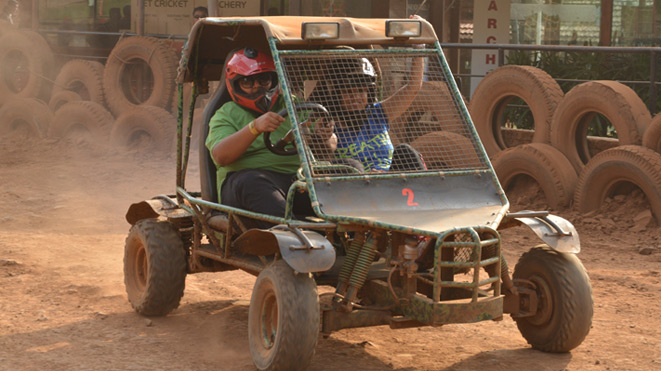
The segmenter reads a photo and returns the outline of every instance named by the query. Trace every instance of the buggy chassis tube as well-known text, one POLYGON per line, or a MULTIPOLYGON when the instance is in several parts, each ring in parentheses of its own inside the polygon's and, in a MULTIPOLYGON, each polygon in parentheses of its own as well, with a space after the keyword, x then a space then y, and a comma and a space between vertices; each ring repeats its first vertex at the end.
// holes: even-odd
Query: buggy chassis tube
MULTIPOLYGON (((247 211, 202 200, 193 197, 179 186, 176 191, 192 205, 204 206, 217 210, 235 214, 247 216, 276 223, 278 225, 268 230, 251 229, 242 234, 234 243, 236 248, 250 255, 263 256, 278 252, 291 268, 298 272, 306 273, 326 271, 334 265, 336 256, 334 246, 322 235, 313 231, 303 231, 299 228, 323 230, 336 227, 334 223, 321 223, 299 222, 284 218, 275 217, 247 211)), ((203 255, 228 264, 237 265, 237 259, 223 257, 218 254, 207 254, 203 255)), ((182 208, 197 216, 197 212, 187 205, 181 204, 182 208)), ((290 191, 297 188, 293 186, 290 191)))

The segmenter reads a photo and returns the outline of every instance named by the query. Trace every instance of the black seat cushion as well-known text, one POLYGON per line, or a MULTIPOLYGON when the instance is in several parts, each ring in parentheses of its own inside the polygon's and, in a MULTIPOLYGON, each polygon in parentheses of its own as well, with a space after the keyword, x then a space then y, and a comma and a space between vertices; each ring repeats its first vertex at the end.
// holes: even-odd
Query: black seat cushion
POLYGON ((227 55, 224 65, 219 86, 210 99, 203 112, 203 117, 202 124, 199 128, 200 132, 199 155, 200 179, 202 199, 211 202, 218 203, 217 178, 216 173, 217 169, 212 159, 210 151, 206 147, 206 139, 210 130, 209 125, 211 119, 219 108, 227 102, 232 100, 225 83, 225 73, 227 61, 229 61, 232 55, 239 49, 235 49, 227 55))

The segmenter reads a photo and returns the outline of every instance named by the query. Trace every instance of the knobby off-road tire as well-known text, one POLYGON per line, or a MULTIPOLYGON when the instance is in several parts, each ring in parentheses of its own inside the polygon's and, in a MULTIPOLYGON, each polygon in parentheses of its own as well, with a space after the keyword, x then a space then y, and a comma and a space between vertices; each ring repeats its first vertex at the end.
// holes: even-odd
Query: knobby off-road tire
POLYGON ((316 283, 309 274, 295 273, 282 259, 274 263, 259 274, 253 290, 249 311, 249 338, 250 348, 254 364, 260 370, 297 370, 306 369, 310 363, 313 356, 318 337, 320 313, 316 283))
POLYGON ((186 257, 182 241, 176 229, 169 222, 152 219, 146 219, 138 222, 132 227, 126 240, 124 260, 124 269, 125 285, 129 301, 137 313, 147 316, 162 316, 167 314, 178 307, 185 288, 186 266, 186 257))
POLYGON ((591 285, 586 270, 578 258, 573 254, 567 254, 558 252, 545 245, 539 245, 522 255, 514 268, 513 279, 525 279, 535 284, 539 302, 536 315, 515 320, 522 335, 533 348, 547 352, 567 352, 577 347, 585 338, 589 332, 591 325, 593 313, 593 302, 591 285))
POLYGON ((549 206, 554 209, 569 206, 573 198, 577 180, 577 174, 565 156, 559 151, 550 145, 542 143, 531 143, 509 148, 496 154, 492 160, 492 164, 502 186, 506 191, 516 180, 520 175, 529 176, 537 182, 542 190, 549 206))
POLYGON ((100 62, 78 59, 73 59, 64 64, 64 65, 56 77, 53 89, 53 95, 63 91, 71 91, 76 93, 80 96, 82 100, 89 100, 105 106, 105 101, 103 87, 103 76, 104 66, 100 62))
POLYGON ((47 99, 52 87, 51 81, 53 73, 54 57, 47 43, 40 35, 30 31, 22 31, 14 30, 4 33, 0 38, 0 105, 11 98, 23 98, 32 97, 47 99))
POLYGON ((10 135, 26 135, 32 137, 45 137, 48 129, 53 117, 49 108, 45 103, 35 98, 14 98, 3 105, 0 109, 0 136, 10 135))
POLYGON ((52 95, 48 105, 52 113, 54 113, 65 104, 70 102, 83 100, 80 95, 72 91, 62 90, 52 95))
POLYGON ((177 59, 173 50, 156 38, 138 36, 125 38, 118 43, 109 56, 104 71, 104 89, 108 105, 115 116, 119 116, 124 112, 141 104, 163 107, 170 107, 176 87, 175 82, 177 63, 177 59), (140 86, 139 81, 147 82, 152 81, 153 85, 140 86))
POLYGON ((606 117, 615 127, 620 145, 635 144, 640 144, 642 140, 642 135, 651 121, 651 116, 645 104, 632 89, 618 82, 612 81, 590 81, 576 86, 568 92, 558 106, 552 120, 551 133, 551 144, 565 154, 574 167, 578 174, 591 157, 587 142, 587 135, 588 125, 596 113, 600 114, 606 117))
POLYGON ((661 113, 658 113, 652 120, 647 128, 643 134, 642 145, 655 151, 661 153, 661 113))
POLYGON ((497 68, 487 74, 478 85, 470 101, 469 110, 475 126, 487 153, 491 157, 501 150, 506 148, 506 144, 503 140, 500 127, 507 105, 515 98, 520 98, 528 105, 534 120, 534 129, 533 142, 549 143, 552 115, 563 96, 563 92, 555 80, 544 71, 531 66, 517 66, 511 65, 497 68))
POLYGON ((485 166, 481 160, 471 140, 465 136, 451 132, 439 131, 435 131, 424 135, 414 140, 411 144, 412 147, 422 154, 424 160, 429 170, 466 169, 480 168, 485 166))
POLYGON ((652 212, 656 217, 657 221, 661 222, 661 154, 645 147, 633 145, 612 148, 598 154, 588 163, 579 176, 574 200, 576 209, 581 212, 585 213, 600 207, 605 198, 616 194, 620 187, 625 186, 630 183, 634 184, 639 187, 649 201, 652 212))
POLYGON ((113 125, 110 135, 110 141, 112 145, 132 149, 143 151, 153 151, 168 152, 173 150, 174 146, 177 127, 176 119, 167 111, 159 107, 149 106, 144 105, 135 108, 119 116, 113 125))
POLYGON ((90 101, 75 101, 65 104, 56 112, 51 123, 49 134, 50 137, 74 139, 83 143, 94 144, 107 143, 113 121, 112 115, 102 106, 97 103, 90 101))

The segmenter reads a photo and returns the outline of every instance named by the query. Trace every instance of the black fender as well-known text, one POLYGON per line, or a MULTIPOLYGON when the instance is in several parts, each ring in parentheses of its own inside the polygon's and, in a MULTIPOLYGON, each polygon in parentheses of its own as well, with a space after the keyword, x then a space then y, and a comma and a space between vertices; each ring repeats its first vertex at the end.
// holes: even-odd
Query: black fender
POLYGON ((233 248, 240 253, 261 256, 267 256, 279 253, 288 265, 297 272, 305 273, 322 272, 331 268, 335 262, 336 254, 334 247, 325 237, 315 231, 301 230, 297 228, 280 225, 267 230, 253 229, 247 231, 234 241, 233 248))
POLYGON ((169 196, 161 195, 149 200, 145 200, 137 203, 133 203, 129 208, 125 216, 128 223, 134 225, 139 221, 145 219, 164 217, 165 218, 179 218, 192 217, 192 215, 185 210, 180 208, 175 199, 169 196))

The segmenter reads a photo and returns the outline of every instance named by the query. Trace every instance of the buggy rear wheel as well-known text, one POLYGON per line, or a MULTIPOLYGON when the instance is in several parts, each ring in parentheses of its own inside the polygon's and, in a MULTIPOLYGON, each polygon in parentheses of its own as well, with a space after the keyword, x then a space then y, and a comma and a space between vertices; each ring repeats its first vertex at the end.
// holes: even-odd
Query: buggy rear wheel
POLYGON ((249 311, 249 338, 250 348, 254 364, 260 370, 291 370, 306 369, 314 354, 319 332, 319 304, 316 283, 309 274, 295 273, 283 260, 279 260, 261 272, 257 278, 253 291, 249 311))
POLYGON ((184 291, 186 272, 186 258, 182 240, 174 227, 169 222, 146 219, 138 222, 132 227, 126 240, 124 260, 124 273, 126 290, 132 307, 140 314, 148 316, 161 316, 167 314, 178 306, 184 291))
POLYGON ((547 352, 567 352, 580 345, 590 330, 593 312, 592 290, 587 273, 579 259, 573 254, 561 253, 552 249, 546 245, 540 245, 523 254, 516 265, 513 276, 515 284, 525 280, 533 284, 537 295, 538 303, 536 314, 530 317, 514 318, 522 335, 533 348, 547 352))

